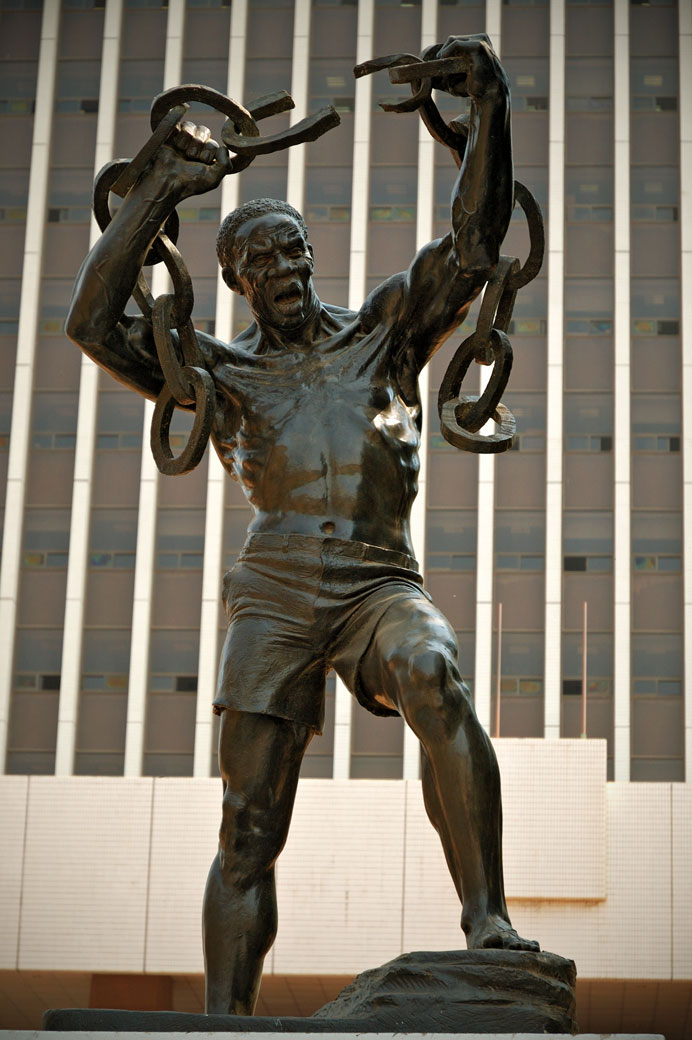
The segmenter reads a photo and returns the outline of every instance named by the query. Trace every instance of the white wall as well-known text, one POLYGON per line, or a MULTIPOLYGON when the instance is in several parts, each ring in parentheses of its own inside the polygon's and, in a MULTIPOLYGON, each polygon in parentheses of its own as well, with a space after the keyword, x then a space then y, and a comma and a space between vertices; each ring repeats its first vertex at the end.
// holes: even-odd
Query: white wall
MULTIPOLYGON (((202 972, 200 913, 206 873, 215 849, 221 785, 217 780, 181 778, 0 777, 0 969, 176 973, 202 972)), ((514 924, 549 950, 574 958, 583 978, 689 978, 692 971, 692 787, 680 784, 606 784, 605 741, 496 740, 503 778, 506 884, 514 924)), ((280 929, 265 970, 278 974, 346 974, 372 967, 409 949, 463 948, 459 907, 436 836, 424 815, 419 781, 356 781, 306 780, 300 785, 291 834, 278 866, 280 929)))

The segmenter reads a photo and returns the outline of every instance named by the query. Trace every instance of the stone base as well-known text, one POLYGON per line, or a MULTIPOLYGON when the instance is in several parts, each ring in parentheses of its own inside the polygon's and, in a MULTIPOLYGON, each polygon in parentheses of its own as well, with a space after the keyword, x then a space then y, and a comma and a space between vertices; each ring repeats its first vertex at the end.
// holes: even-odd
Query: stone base
POLYGON ((503 1033, 576 1034, 574 987, 577 973, 573 962, 552 954, 488 950, 484 951, 452 951, 407 953, 380 967, 360 974, 336 999, 317 1011, 311 1018, 271 1018, 160 1012, 66 1009, 46 1011, 43 1021, 43 1030, 71 1032, 181 1032, 324 1033, 408 1033, 484 1034, 503 1033))
POLYGON ((392 1031, 401 1030, 444 1033, 494 1033, 511 1032, 548 1033, 576 1033, 575 1008, 576 969, 573 962, 552 954, 491 950, 463 951, 406 953, 378 968, 362 973, 332 1001, 316 1012, 313 1018, 320 1021, 345 1022, 352 1019, 366 1020, 372 1030, 392 1031))

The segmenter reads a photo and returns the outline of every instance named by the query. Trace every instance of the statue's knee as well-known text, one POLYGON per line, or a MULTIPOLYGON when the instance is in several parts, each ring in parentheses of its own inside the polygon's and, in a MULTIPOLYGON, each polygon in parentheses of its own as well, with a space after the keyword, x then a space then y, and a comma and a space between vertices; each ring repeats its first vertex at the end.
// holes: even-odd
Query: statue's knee
POLYGON ((455 669, 447 654, 442 650, 427 647, 411 650, 407 656, 405 668, 399 672, 400 702, 408 722, 421 737, 432 730, 438 731, 440 736, 453 731, 461 720, 467 706, 463 691, 463 686, 455 669))

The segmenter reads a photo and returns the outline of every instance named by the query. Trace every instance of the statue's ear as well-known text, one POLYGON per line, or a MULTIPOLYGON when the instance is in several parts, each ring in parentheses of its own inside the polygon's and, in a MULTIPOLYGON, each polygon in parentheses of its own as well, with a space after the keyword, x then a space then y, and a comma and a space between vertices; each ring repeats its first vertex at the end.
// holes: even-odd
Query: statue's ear
POLYGON ((233 268, 229 266, 224 266, 222 269, 222 276, 227 286, 233 291, 243 296, 243 292, 237 280, 235 272, 233 268))

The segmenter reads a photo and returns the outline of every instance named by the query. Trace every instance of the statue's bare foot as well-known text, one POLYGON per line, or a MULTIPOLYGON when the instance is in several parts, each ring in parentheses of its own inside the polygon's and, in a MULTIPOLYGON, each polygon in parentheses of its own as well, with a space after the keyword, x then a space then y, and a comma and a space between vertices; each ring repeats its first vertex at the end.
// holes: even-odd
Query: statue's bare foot
POLYGON ((540 951, 539 942, 523 939, 509 923, 498 915, 490 914, 476 922, 463 925, 467 940, 467 946, 469 950, 482 949, 499 949, 536 952, 540 951))

